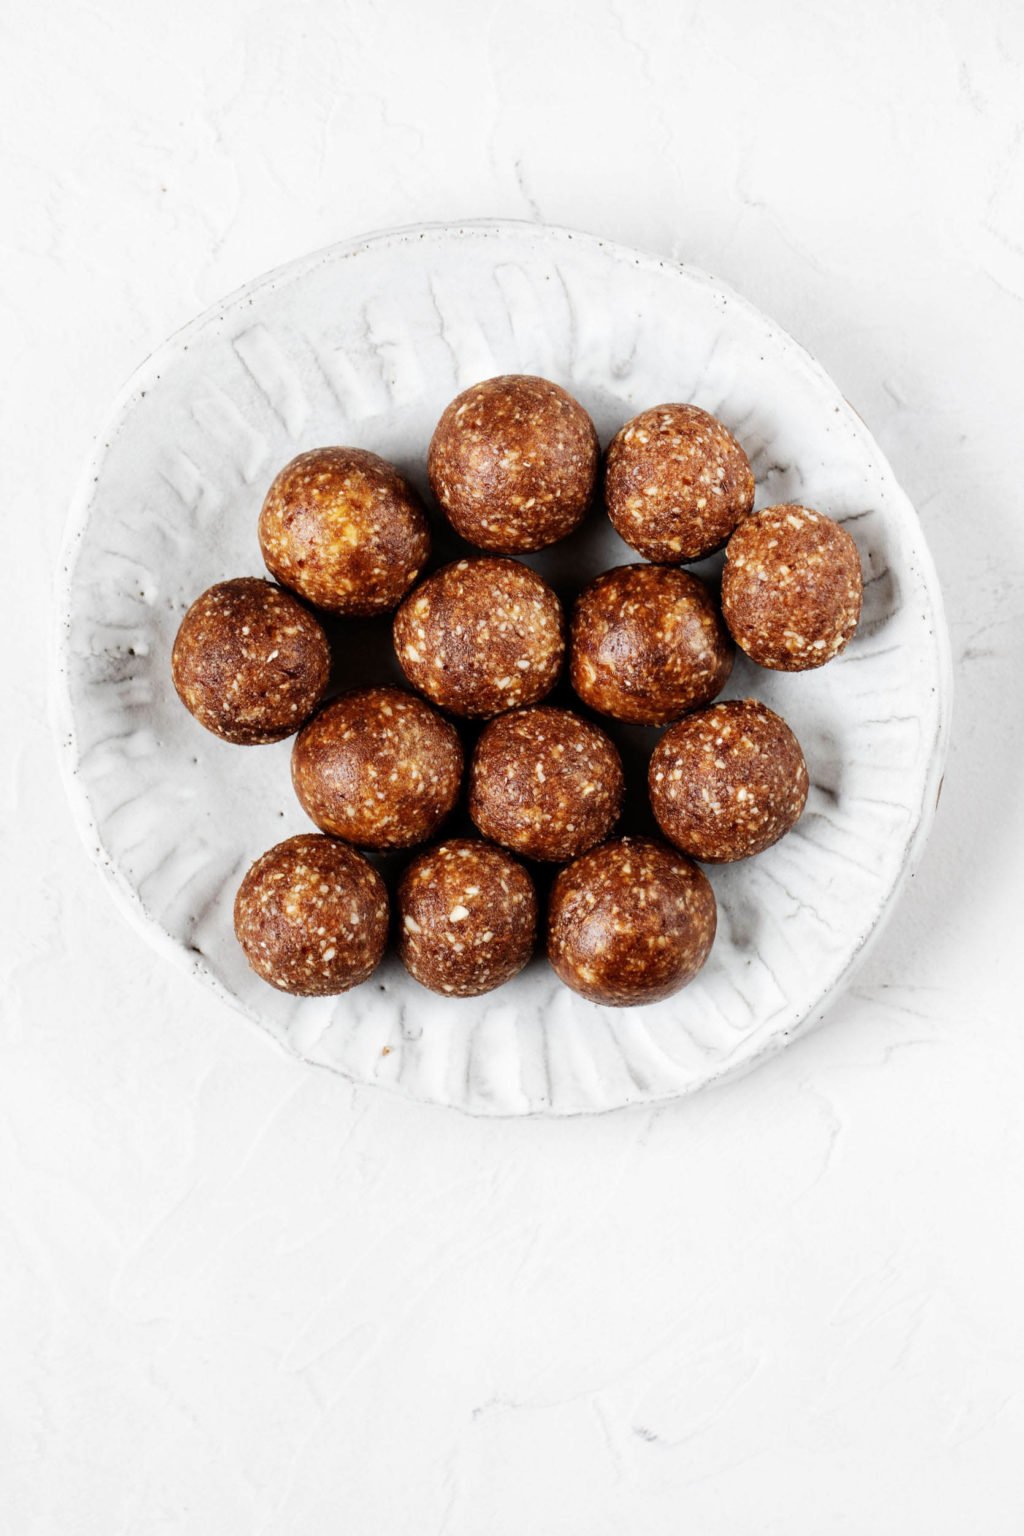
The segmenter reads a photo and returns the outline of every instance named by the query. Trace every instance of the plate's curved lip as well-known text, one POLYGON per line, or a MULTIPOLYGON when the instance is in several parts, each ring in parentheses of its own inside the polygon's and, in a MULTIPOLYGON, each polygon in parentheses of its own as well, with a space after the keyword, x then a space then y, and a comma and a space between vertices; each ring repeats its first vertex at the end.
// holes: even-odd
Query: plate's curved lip
MULTIPOLYGON (((77 775, 77 743, 70 693, 69 612, 77 550, 88 524, 93 492, 105 454, 126 414, 167 359, 177 354, 190 336, 266 287, 293 281, 325 262, 347 259, 376 247, 439 234, 454 238, 466 234, 541 238, 589 245, 616 259, 679 272, 771 328, 813 378, 842 398, 829 374, 797 340, 731 287, 698 268, 567 227, 513 219, 474 218, 460 221, 433 221, 377 231, 320 248, 255 277, 178 329, 139 365, 119 391, 94 442, 70 503, 54 587, 54 662, 49 693, 49 715, 56 741, 61 775, 74 820, 87 852, 100 870, 118 907, 142 936, 179 969, 202 980, 220 1000, 258 1025, 286 1055, 302 1060, 227 988, 199 956, 192 957, 147 911, 141 897, 106 852, 86 794, 77 775)), ((951 727, 953 675, 949 637, 937 572, 923 534, 916 553, 931 612, 937 695, 937 724, 922 788, 921 801, 896 874, 842 970, 799 1022, 736 1056, 705 1077, 670 1094, 624 1101, 618 1105, 561 1109, 548 1105, 521 1114, 477 1110, 438 1099, 415 1098, 480 1118, 562 1117, 612 1113, 625 1108, 653 1108, 745 1073, 822 1020, 890 916, 928 838, 940 792, 951 727)), ((843 399, 849 427, 869 443, 912 519, 920 525, 917 513, 859 414, 843 399)), ((406 1099, 415 1097, 396 1084, 374 1081, 372 1085, 406 1099)), ((327 1063, 315 1063, 351 1082, 368 1082, 327 1063)))

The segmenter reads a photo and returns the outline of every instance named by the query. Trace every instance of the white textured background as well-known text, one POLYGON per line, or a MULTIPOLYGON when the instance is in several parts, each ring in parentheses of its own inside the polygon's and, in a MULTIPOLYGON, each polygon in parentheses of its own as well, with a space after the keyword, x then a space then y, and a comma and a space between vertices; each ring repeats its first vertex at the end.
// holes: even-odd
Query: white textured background
POLYGON ((901 0, 883 5, 677 0, 414 4, 7 0, 0 14, 0 358, 3 366, 0 848, 0 1526, 14 1536, 250 1536, 670 1536, 1019 1535, 1024 1525, 1024 1009, 1019 981, 1024 815, 1019 789, 1024 697, 1024 13, 1016 0, 901 0), (260 270, 321 244, 389 224, 486 214, 546 218, 694 261, 740 288, 814 351, 868 420, 920 510, 946 591, 959 690, 947 782, 928 855, 888 932, 825 1028, 743 1082, 678 1107, 581 1121, 480 1123, 359 1089, 301 1067, 154 959, 117 915, 74 837, 48 736, 49 590, 68 495, 106 402, 140 358, 193 313, 260 270))

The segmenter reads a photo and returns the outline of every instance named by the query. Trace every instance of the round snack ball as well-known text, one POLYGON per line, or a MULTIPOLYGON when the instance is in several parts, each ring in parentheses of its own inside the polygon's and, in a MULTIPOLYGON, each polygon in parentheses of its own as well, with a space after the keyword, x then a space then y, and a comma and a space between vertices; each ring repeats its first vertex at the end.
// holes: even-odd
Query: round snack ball
POLYGON ((423 582, 403 603, 394 619, 394 642, 398 660, 408 680, 442 708, 460 716, 486 718, 512 708, 532 704, 550 692, 559 675, 565 651, 565 622, 557 595, 540 576, 517 560, 479 556, 447 565, 423 582))
POLYGON ((442 415, 431 440, 427 461, 431 488, 453 526, 462 537, 481 548, 507 553, 534 551, 565 537, 580 523, 592 498, 597 472, 599 448, 595 427, 583 407, 561 387, 545 379, 526 375, 504 375, 472 386, 453 400, 442 415))
POLYGON ((578 597, 572 620, 570 644, 570 679, 577 694, 593 709, 621 720, 641 724, 662 724, 678 718, 690 709, 708 703, 721 691, 731 672, 735 652, 710 592, 696 577, 672 567, 648 565, 619 566, 597 577, 578 597))
POLYGON ((716 905, 712 888, 703 873, 688 859, 654 839, 627 837, 604 844, 581 856, 557 875, 550 899, 548 918, 548 957, 559 979, 590 1001, 613 1006, 635 1006, 668 997, 692 980, 707 959, 716 932, 716 905))
POLYGON ((414 978, 429 989, 449 996, 470 997, 491 991, 516 975, 531 958, 535 942, 538 907, 533 883, 523 866, 507 852, 488 843, 470 839, 454 839, 419 853, 403 874, 398 891, 399 925, 399 956, 414 978))
POLYGON ((430 544, 427 520, 418 496, 390 464, 371 452, 345 447, 328 447, 300 454, 277 475, 267 495, 259 519, 259 540, 265 563, 276 578, 320 608, 343 615, 368 616, 391 611, 414 582, 428 557, 430 544))
POLYGON ((174 687, 185 706, 207 730, 229 742, 245 745, 275 742, 295 733, 312 712, 327 687, 330 664, 329 644, 319 622, 290 594, 260 578, 237 578, 210 587, 189 608, 179 628, 172 651, 171 668, 174 687))
POLYGON ((604 731, 566 709, 543 706, 502 715, 484 729, 475 748, 470 771, 469 814, 483 835, 525 857, 542 861, 566 861, 608 836, 620 813, 624 791, 624 776, 619 752, 604 731))
POLYGON ((749 699, 722 702, 690 715, 668 729, 656 747, 649 764, 649 789, 652 808, 661 830, 670 841, 693 858, 708 862, 729 862, 756 854, 771 846, 795 825, 803 810, 808 790, 808 775, 800 744, 784 720, 763 704, 749 699))
POLYGON ((859 556, 853 539, 845 529, 823 514, 801 506, 785 504, 764 509, 742 522, 728 543, 722 586, 722 612, 736 642, 755 663, 779 671, 801 671, 820 667, 843 650, 855 632, 861 611, 863 588, 859 556))
POLYGON ((395 687, 373 687, 352 691, 331 702, 310 721, 297 738, 292 751, 292 780, 300 804, 321 830, 359 847, 376 850, 408 847, 429 838, 457 801, 463 769, 463 750, 456 729, 421 699, 395 687))
POLYGON ((234 930, 252 968, 265 981, 280 990, 300 996, 338 995, 367 979, 381 961, 387 938, 389 909, 386 889, 380 875, 356 851, 319 834, 296 835, 274 846, 254 862, 241 883, 234 905, 234 930))
POLYGON ((605 498, 609 518, 622 539, 648 559, 672 564, 699 559, 723 545, 739 522, 753 507, 755 484, 748 457, 726 428, 713 416, 694 405, 669 404, 646 410, 626 424, 611 441, 606 457, 605 498))

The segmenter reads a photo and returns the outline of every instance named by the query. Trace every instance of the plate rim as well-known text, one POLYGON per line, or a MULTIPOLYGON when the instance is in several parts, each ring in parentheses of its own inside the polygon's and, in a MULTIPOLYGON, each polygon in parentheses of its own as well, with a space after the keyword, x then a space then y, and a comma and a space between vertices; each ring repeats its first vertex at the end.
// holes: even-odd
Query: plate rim
POLYGON ((891 918, 928 842, 940 796, 951 732, 954 680, 950 639, 939 578, 918 512, 860 414, 817 359, 788 330, 729 285, 699 267, 568 226, 521 219, 479 217, 461 220, 436 220, 389 227, 328 244, 266 270, 214 302, 176 330, 138 364, 114 396, 93 439, 68 505, 53 587, 53 624, 48 711, 63 787, 79 837, 120 912, 151 947, 181 972, 201 981, 222 1002, 257 1026, 286 1057, 331 1073, 347 1082, 383 1090, 397 1098, 482 1119, 570 1118, 656 1108, 741 1077, 822 1022, 891 918), (312 1062, 291 1047, 224 985, 202 956, 193 955, 148 912, 138 892, 107 851, 78 771, 78 744, 71 696, 70 607, 78 551, 88 527, 93 497, 103 460, 119 427, 165 359, 177 354, 188 337, 267 287, 297 280, 320 265, 353 257, 375 248, 436 234, 454 239, 466 234, 521 237, 527 233, 549 240, 579 242, 614 258, 681 273, 771 329, 813 379, 842 396, 857 434, 867 439, 904 510, 921 531, 915 553, 930 613, 936 684, 936 726, 913 827, 904 842, 901 861, 870 922, 828 988, 792 1027, 770 1034, 750 1052, 669 1093, 608 1105, 561 1108, 548 1104, 521 1111, 479 1108, 411 1093, 401 1084, 355 1076, 328 1062, 312 1062))

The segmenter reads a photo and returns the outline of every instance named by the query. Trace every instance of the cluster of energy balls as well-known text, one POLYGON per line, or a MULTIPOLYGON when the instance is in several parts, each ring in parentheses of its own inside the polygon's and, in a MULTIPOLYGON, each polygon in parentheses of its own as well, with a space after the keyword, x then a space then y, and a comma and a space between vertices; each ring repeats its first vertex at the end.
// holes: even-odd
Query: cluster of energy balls
POLYGON ((390 464, 360 448, 330 447, 300 454, 273 481, 259 517, 259 545, 275 583, 247 577, 214 585, 188 609, 174 644, 171 673, 181 700, 203 726, 229 742, 258 745, 296 734, 291 761, 295 795, 319 832, 293 836, 261 855, 245 875, 235 901, 235 931, 253 969, 268 983, 293 995, 337 995, 371 976, 394 928, 399 958, 421 985, 451 997, 476 996, 506 983, 532 958, 540 915, 537 875, 558 867, 546 901, 546 953, 559 979, 589 1000, 629 1006, 666 997, 690 981, 707 959, 717 927, 714 891, 699 865, 746 859, 778 841, 800 817, 809 785, 801 747, 783 718, 750 698, 713 703, 730 677, 736 645, 763 667, 796 672, 824 665, 850 641, 860 616, 863 580, 851 536, 821 512, 790 504, 753 512, 755 481, 745 452, 721 423, 696 405, 668 404, 641 412, 613 436, 602 465, 596 429, 583 406, 553 381, 510 374, 471 386, 444 410, 428 449, 432 496, 458 535, 477 550, 422 577, 430 552, 429 518, 417 494, 390 464), (595 502, 601 479, 605 510, 619 536, 646 560, 605 571, 579 593, 568 619, 552 586, 516 557, 573 534, 595 502), (344 617, 393 614, 393 649, 410 688, 375 686, 343 692, 326 703, 332 653, 317 611, 344 617), (622 758, 599 718, 665 728, 648 763, 649 804, 662 836, 613 836, 626 796, 622 758), (721 596, 680 566, 726 548, 721 596), (383 876, 365 855, 416 848, 389 895, 383 876), (466 792, 462 811, 479 835, 436 838, 466 792), (573 708, 544 704, 567 665, 573 708), (466 722, 485 722, 467 750, 466 722))

